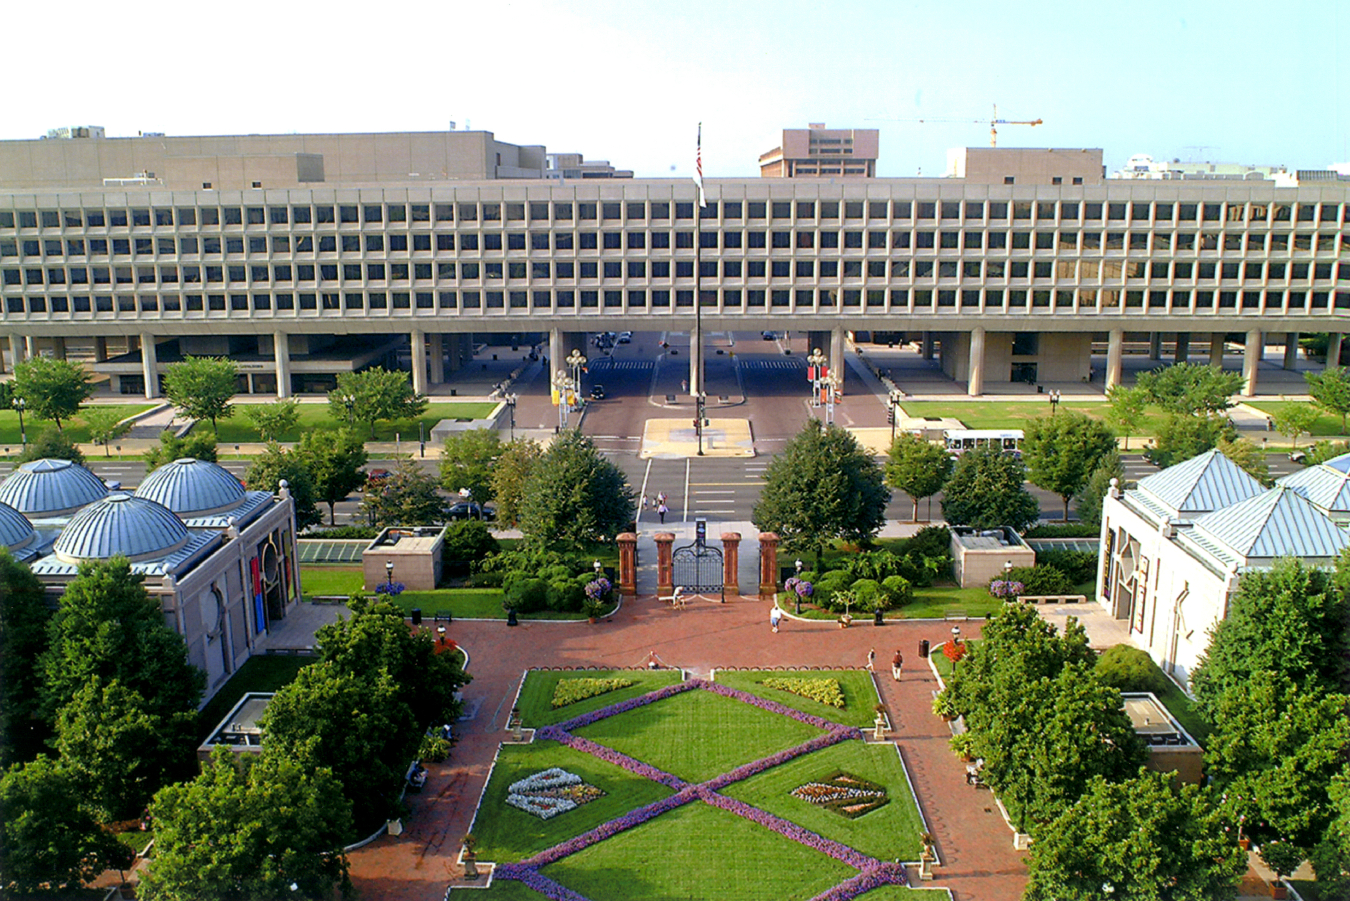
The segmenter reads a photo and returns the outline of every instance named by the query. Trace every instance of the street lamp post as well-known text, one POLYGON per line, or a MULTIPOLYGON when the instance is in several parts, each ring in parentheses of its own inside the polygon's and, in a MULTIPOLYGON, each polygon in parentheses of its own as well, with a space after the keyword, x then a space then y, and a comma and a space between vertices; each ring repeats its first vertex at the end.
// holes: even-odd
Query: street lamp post
POLYGON ((12 403, 17 412, 18 416, 21 433, 21 442, 23 447, 26 448, 26 429, 24 423, 24 411, 26 407, 26 401, 21 397, 17 397, 13 399, 12 403))
POLYGON ((354 408, 356 400, 353 395, 347 394, 342 397, 342 400, 346 408, 348 417, 348 423, 350 427, 353 423, 354 408))
MULTIPOLYGON (((795 614, 800 616, 801 610, 801 594, 794 587, 795 605, 795 614)), ((803 567, 803 561, 798 558, 795 562, 796 575, 799 580, 803 567)))
POLYGON ((394 564, 392 560, 387 560, 385 565, 386 573, 386 584, 392 587, 393 578, 394 564))
POLYGON ((571 385, 571 380, 565 369, 560 369, 555 372, 551 384, 558 394, 559 423, 558 427, 560 431, 567 428, 567 418, 568 396, 571 385))
POLYGON ((818 406, 820 385, 823 375, 823 369, 829 359, 816 347, 807 358, 807 363, 811 367, 810 372, 812 388, 812 406, 818 406))
POLYGON ((1052 412, 1052 417, 1055 415, 1056 409, 1061 399, 1061 392, 1057 390, 1053 390, 1049 392, 1049 400, 1052 412))
POLYGON ((898 418, 898 411, 900 396, 898 391, 892 390, 889 394, 889 416, 891 428, 891 440, 893 444, 896 437, 896 425, 898 418))
POLYGON ((593 567, 595 575, 598 580, 602 575, 602 565, 598 559, 593 561, 593 567))
POLYGON ((571 377, 574 389, 579 396, 582 389, 582 374, 588 361, 586 356, 581 353, 579 349, 574 349, 565 361, 571 369, 571 377))
POLYGON ((705 417, 706 407, 706 394, 700 391, 697 397, 697 401, 695 426, 698 445, 697 455, 704 456, 703 441, 703 431, 706 421, 705 417))
POLYGON ((515 411, 517 400, 517 395, 513 393, 506 395, 505 399, 509 409, 510 419, 510 440, 514 441, 515 411))
POLYGON ((823 380, 826 397, 826 425, 832 425, 834 421, 835 402, 842 389, 842 377, 836 373, 830 373, 823 380))

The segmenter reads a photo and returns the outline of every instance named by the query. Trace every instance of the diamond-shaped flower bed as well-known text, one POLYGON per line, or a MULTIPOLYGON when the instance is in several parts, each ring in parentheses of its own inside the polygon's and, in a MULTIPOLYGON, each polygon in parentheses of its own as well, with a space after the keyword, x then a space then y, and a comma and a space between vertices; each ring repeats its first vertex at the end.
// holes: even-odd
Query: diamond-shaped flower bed
POLYGON ((555 687, 551 705, 554 709, 562 708, 586 699, 629 687, 635 684, 634 680, 617 678, 602 679, 596 678, 580 677, 560 680, 555 687))
POLYGON ((506 800, 507 804, 546 820, 604 796, 605 792, 594 786, 585 783, 581 777, 555 766, 511 784, 506 800))
POLYGON ((856 818, 880 808, 890 801, 886 789, 882 786, 841 771, 821 781, 807 782, 790 792, 793 796, 851 819, 856 818))

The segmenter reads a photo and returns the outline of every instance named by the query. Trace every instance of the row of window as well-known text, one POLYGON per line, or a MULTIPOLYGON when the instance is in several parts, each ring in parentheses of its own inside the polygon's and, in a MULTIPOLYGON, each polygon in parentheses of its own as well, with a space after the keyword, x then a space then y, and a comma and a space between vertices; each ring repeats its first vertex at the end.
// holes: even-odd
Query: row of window
MULTIPOLYGON (((641 250, 694 249, 695 231, 532 232, 356 234, 257 236, 204 235, 200 236, 119 238, 0 238, 0 257, 124 256, 271 255, 327 253, 408 253, 439 251, 506 251, 641 250)), ((1112 232, 1057 230, 1018 231, 950 230, 796 231, 711 231, 698 233, 701 249, 872 249, 1057 250, 1061 251, 1138 250, 1155 252, 1222 251, 1245 253, 1317 252, 1350 253, 1350 235, 1333 232, 1112 232)))
MULTIPOLYGON (((936 308, 985 312, 1004 310, 1114 311, 1119 309, 1174 313, 1225 311, 1233 312, 1326 314, 1332 311, 1350 311, 1350 293, 1259 291, 1216 291, 1091 289, 1036 290, 987 288, 982 290, 882 289, 710 290, 699 293, 705 309, 772 308, 794 313, 859 308, 901 312, 936 308)), ((384 292, 153 295, 17 297, 5 300, 5 314, 171 313, 242 313, 314 311, 456 310, 614 308, 631 310, 694 307, 693 290, 632 289, 616 290, 384 292)))
MULTIPOLYGON (((402 263, 194 266, 150 266, 11 268, 0 269, 0 284, 7 287, 73 284, 152 284, 338 282, 371 282, 421 280, 588 280, 645 279, 694 278, 694 261, 671 261, 486 263, 445 261, 436 263, 402 263)), ((1350 263, 1226 263, 1090 261, 873 261, 701 261, 698 268, 700 278, 842 278, 939 279, 1045 279, 1085 281, 1135 279, 1270 282, 1320 280, 1350 281, 1350 263)))
MULTIPOLYGON (((390 203, 193 207, 146 207, 95 209, 0 210, 0 229, 119 228, 310 225, 335 224, 370 225, 437 222, 540 222, 607 221, 646 222, 694 219, 695 205, 691 202, 643 201, 605 202, 570 201, 486 202, 390 203)), ((698 213, 701 219, 726 221, 757 220, 912 220, 1002 221, 1007 220, 1177 222, 1292 222, 1338 224, 1344 220, 1346 205, 1331 202, 1227 203, 1153 201, 885 201, 786 200, 782 201, 712 201, 698 213)))

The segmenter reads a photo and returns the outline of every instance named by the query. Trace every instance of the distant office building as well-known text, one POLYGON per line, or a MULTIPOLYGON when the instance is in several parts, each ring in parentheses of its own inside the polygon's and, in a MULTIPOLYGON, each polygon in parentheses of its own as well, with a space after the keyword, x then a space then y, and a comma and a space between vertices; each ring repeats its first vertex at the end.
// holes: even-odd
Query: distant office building
POLYGON ((633 178, 634 174, 632 170, 617 170, 606 160, 587 161, 582 155, 577 153, 548 153, 545 178, 560 180, 567 179, 588 179, 633 178))
POLYGON ((783 131, 780 145, 760 156, 761 177, 770 178, 833 178, 837 177, 870 178, 875 177, 879 143, 879 131, 875 129, 827 129, 823 123, 813 123, 806 129, 788 129, 783 131))

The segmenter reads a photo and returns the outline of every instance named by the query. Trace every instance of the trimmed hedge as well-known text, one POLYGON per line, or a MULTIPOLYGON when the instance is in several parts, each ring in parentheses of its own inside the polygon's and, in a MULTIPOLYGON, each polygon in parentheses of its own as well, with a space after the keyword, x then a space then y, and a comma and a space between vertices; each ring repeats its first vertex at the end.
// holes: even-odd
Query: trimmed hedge
POLYGON ((1123 692, 1150 692, 1160 696, 1168 686, 1168 679, 1147 652, 1126 644, 1118 644, 1109 649, 1098 658, 1094 670, 1104 682, 1123 692))

